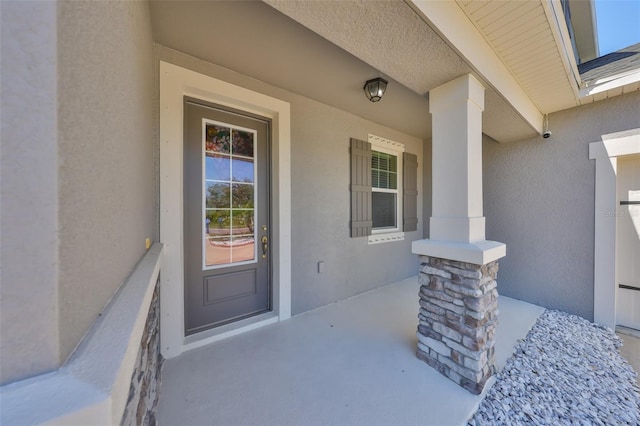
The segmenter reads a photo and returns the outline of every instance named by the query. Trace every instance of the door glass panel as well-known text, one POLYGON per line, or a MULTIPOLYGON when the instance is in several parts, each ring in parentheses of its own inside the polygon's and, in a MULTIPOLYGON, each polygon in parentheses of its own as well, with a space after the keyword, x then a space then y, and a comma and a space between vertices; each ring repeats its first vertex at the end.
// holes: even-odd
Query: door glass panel
POLYGON ((251 184, 245 184, 234 183, 232 186, 232 208, 252 209, 255 206, 253 205, 254 199, 254 186, 251 184))
POLYGON ((206 208, 230 208, 230 201, 229 197, 230 191, 230 184, 227 182, 212 182, 208 181, 206 184, 207 191, 206 194, 206 208))
POLYGON ((206 165, 205 163, 206 177, 207 181, 211 180, 226 181, 230 181, 231 171, 231 162, 229 156, 207 152, 206 155, 206 165))
POLYGON ((233 133, 233 151, 234 155, 239 156, 243 156, 251 158, 255 157, 254 156, 254 133, 250 132, 235 130, 233 133))
POLYGON ((231 129, 225 126, 214 125, 212 124, 206 124, 206 151, 213 152, 230 153, 230 133, 231 129))
POLYGON ((205 230, 203 239, 204 249, 203 269, 209 269, 222 266, 228 266, 236 263, 256 261, 255 232, 254 226, 255 218, 255 182, 254 143, 256 135, 255 131, 238 129, 233 126, 221 123, 213 123, 204 119, 203 168, 204 207, 203 216, 205 230))
POLYGON ((254 166, 253 159, 241 158, 235 158, 232 160, 233 174, 232 181, 237 182, 254 183, 254 166))

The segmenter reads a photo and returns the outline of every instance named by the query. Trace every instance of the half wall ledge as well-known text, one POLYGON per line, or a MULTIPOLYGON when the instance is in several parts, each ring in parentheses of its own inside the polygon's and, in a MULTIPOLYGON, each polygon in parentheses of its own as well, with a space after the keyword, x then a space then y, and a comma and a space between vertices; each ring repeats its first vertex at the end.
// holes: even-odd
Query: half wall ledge
POLYGON ((0 424, 114 425, 120 424, 128 398, 132 379, 151 303, 160 272, 163 247, 162 243, 155 243, 145 254, 105 308, 90 330, 66 363, 57 370, 0 387, 2 406, 0 413, 0 424))
POLYGON ((424 239, 412 242, 412 253, 417 255, 456 260, 462 262, 472 263, 478 265, 484 265, 506 256, 506 245, 500 242, 484 240, 473 242, 461 242, 424 239))

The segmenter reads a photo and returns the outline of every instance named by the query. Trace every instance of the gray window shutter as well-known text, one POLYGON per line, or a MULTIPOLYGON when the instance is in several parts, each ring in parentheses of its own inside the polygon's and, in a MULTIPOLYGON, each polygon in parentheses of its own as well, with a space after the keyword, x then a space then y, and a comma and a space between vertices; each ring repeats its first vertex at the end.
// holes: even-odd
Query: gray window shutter
POLYGON ((418 164, 416 155, 404 152, 403 155, 403 231, 407 232, 412 231, 416 231, 418 222, 417 213, 417 170, 418 164))
POLYGON ((350 187, 351 197, 351 221, 350 225, 351 237, 359 237, 371 235, 372 221, 371 196, 371 144, 368 142, 351 138, 351 183, 350 187))

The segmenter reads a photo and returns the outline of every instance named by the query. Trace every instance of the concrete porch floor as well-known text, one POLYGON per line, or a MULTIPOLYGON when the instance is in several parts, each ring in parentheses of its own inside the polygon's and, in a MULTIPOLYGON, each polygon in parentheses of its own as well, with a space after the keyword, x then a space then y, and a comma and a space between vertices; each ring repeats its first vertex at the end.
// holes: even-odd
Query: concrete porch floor
MULTIPOLYGON (((289 320, 240 335, 186 353, 165 362, 157 418, 159 425, 463 425, 475 411, 482 397, 471 395, 415 357, 419 283, 416 276, 294 317, 289 320)), ((499 300, 499 323, 496 333, 496 360, 498 368, 502 368, 513 351, 518 339, 524 338, 544 308, 501 296, 499 300)))

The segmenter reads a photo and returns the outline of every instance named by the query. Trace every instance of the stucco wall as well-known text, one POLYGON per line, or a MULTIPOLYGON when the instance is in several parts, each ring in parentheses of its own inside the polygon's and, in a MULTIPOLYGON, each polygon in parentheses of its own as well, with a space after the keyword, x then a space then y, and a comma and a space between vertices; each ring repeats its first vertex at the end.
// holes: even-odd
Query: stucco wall
POLYGON ((549 139, 537 138, 509 144, 499 144, 486 139, 484 143, 484 211, 487 227, 487 238, 507 243, 507 256, 499 261, 498 288, 500 294, 593 319, 594 207, 595 164, 588 156, 588 143, 601 140, 601 135, 637 128, 640 121, 640 91, 549 115, 549 125, 552 135, 549 139))
MULTIPOLYGON (((158 45, 157 50, 160 59, 289 102, 291 106, 292 251, 292 313, 296 314, 415 274, 418 266, 417 258, 411 254, 410 242, 422 238, 422 220, 418 225, 418 231, 407 233, 405 241, 368 246, 366 238, 353 239, 349 237, 349 138, 354 137, 366 140, 369 133, 404 143, 407 151, 416 154, 419 160, 418 176, 422 174, 423 143, 420 139, 361 118, 355 115, 247 77, 224 68, 158 45), (325 273, 317 274, 317 261, 325 261, 325 273)), ((422 217, 422 183, 420 179, 418 218, 422 217)))
POLYGON ((153 43, 147 2, 102 2, 70 0, 58 3, 58 140, 59 266, 59 307, 60 354, 63 361, 74 348, 145 251, 145 238, 157 239, 154 208, 154 177, 153 146, 154 112, 153 43))
POLYGON ((19 378, 55 368, 59 361, 57 310, 55 304, 57 293, 57 245, 56 136, 56 107, 57 97, 56 74, 56 5, 52 2, 24 2, 2 1, 0 5, 2 70, 1 74, 1 131, 0 244, 1 248, 0 305, 0 383, 10 382, 19 378))

